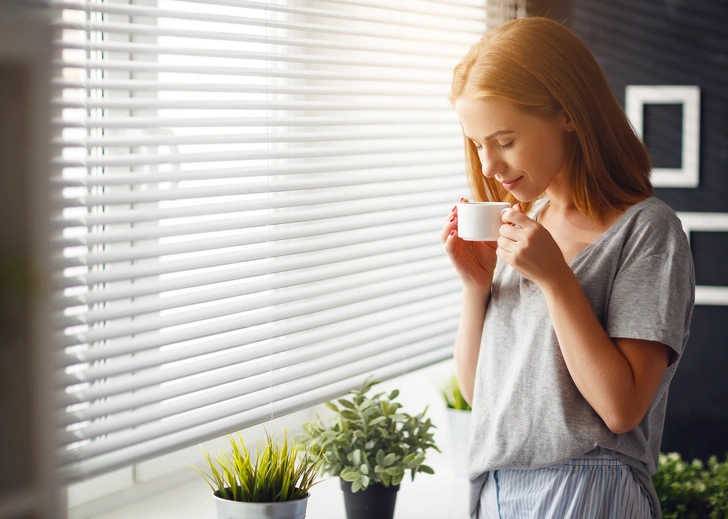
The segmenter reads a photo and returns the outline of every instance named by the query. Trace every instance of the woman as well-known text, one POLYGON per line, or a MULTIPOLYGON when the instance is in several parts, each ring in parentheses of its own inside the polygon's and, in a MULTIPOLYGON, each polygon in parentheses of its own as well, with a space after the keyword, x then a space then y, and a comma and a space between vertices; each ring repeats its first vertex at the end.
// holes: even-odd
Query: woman
POLYGON ((463 129, 471 190, 478 200, 507 201, 516 204, 504 214, 498 242, 470 242, 458 238, 456 207, 448 216, 441 234, 445 248, 463 284, 463 309, 455 346, 455 360, 463 394, 472 405, 470 468, 472 518, 624 519, 662 517, 650 475, 656 471, 669 385, 687 341, 694 300, 694 273, 689 243, 673 210, 652 195, 650 158, 611 92, 593 56, 571 31, 545 18, 525 18, 504 24, 478 42, 455 68, 451 96, 463 129))

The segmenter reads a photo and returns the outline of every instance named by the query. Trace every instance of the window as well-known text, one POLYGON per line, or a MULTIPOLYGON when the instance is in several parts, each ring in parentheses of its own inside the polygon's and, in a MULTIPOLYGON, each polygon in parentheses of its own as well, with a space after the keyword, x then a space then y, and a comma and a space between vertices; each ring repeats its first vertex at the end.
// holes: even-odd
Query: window
POLYGON ((438 232, 453 203, 466 193, 459 123, 447 100, 452 67, 492 21, 514 15, 514 6, 495 4, 486 11, 479 0, 329 1, 159 0, 56 0, 59 56, 55 72, 54 208, 60 430, 64 482, 74 482, 129 467, 136 463, 293 412, 345 393, 370 374, 386 379, 449 358, 457 324, 459 284, 442 249, 438 232))

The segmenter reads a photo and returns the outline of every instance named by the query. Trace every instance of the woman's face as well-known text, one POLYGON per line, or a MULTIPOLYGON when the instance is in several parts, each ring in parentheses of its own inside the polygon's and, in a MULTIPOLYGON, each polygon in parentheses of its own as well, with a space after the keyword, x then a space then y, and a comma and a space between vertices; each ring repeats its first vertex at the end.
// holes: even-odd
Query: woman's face
POLYGON ((567 133, 574 130, 573 124, 563 111, 551 121, 522 112, 509 102, 497 98, 475 99, 459 98, 454 105, 465 134, 477 146, 484 176, 498 181, 520 201, 527 202, 536 199, 550 188, 569 188, 561 182, 567 177, 566 143, 567 133))

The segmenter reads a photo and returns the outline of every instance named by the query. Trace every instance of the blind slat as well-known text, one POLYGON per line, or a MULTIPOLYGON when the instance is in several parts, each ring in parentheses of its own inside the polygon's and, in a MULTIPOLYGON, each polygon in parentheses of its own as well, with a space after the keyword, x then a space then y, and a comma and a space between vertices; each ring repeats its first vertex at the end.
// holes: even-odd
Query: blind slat
MULTIPOLYGON (((384 155, 395 152, 404 155, 408 153, 445 153, 452 150, 452 146, 448 146, 444 142, 436 145, 412 144, 402 146, 399 150, 391 146, 371 147, 327 148, 293 148, 278 150, 267 150, 255 151, 251 150, 223 151, 204 153, 177 153, 161 154, 141 153, 130 156, 89 158, 78 160, 56 159, 51 164, 56 167, 86 168, 188 163, 263 160, 296 159, 338 156, 375 155, 384 155)), ((141 138, 137 146, 145 146, 141 138)))
MULTIPOLYGON (((73 197, 68 195, 66 199, 69 204, 76 200, 83 200, 83 205, 88 207, 99 206, 122 205, 164 201, 169 200, 183 200, 192 199, 199 200, 207 198, 226 197, 241 195, 257 194, 256 185, 249 186, 243 183, 204 188, 178 188, 173 190, 133 191, 127 193, 94 195, 73 197)), ((308 195, 292 195, 287 197, 273 198, 267 202, 259 200, 246 201, 250 210, 279 209, 290 207, 298 207, 312 203, 332 203, 343 200, 349 200, 374 199, 387 196, 387 194, 407 194, 402 190, 409 186, 402 181, 403 186, 396 186, 397 181, 393 179, 391 184, 367 186, 365 193, 353 193, 343 196, 338 193, 327 193, 308 195)), ((382 166, 389 167, 391 163, 382 161, 382 166)))
POLYGON ((328 71, 317 71, 274 69, 238 66, 202 66, 178 65, 124 61, 91 61, 53 60, 53 66, 65 69, 72 69, 158 73, 162 72, 200 75, 257 77, 285 79, 357 82, 393 82, 417 84, 422 83, 442 83, 443 77, 424 72, 416 75, 411 72, 400 75, 367 73, 363 71, 355 73, 328 71))
MULTIPOLYGON (((143 140, 143 144, 147 146, 173 146, 187 144, 238 144, 261 143, 313 143, 345 141, 365 141, 398 140, 406 142, 417 139, 447 139, 461 136, 450 129, 443 131, 414 129, 403 136, 401 132, 384 131, 378 132, 361 132, 344 134, 332 132, 315 132, 275 134, 221 134, 217 135, 199 134, 187 136, 178 135, 168 136, 146 136, 143 140)), ((52 143, 57 146, 76 147, 122 147, 139 146, 142 141, 139 137, 109 137, 105 136, 99 138, 69 139, 57 139, 52 143)))
POLYGON ((159 110, 168 109, 191 110, 263 110, 310 111, 314 110, 329 111, 348 111, 355 110, 378 111, 438 111, 451 109, 443 96, 437 104, 424 102, 420 100, 405 100, 386 103, 380 101, 356 104, 341 102, 296 101, 288 102, 264 101, 210 100, 172 100, 168 101, 162 100, 131 99, 125 100, 68 100, 55 98, 51 100, 52 107, 63 109, 67 108, 121 110, 159 110))
POLYGON ((207 118, 203 117, 191 118, 115 117, 85 120, 57 119, 51 120, 51 124, 59 127, 70 128, 112 128, 116 129, 131 128, 155 128, 176 127, 180 128, 231 127, 281 127, 304 126, 310 127, 380 125, 384 126, 438 124, 450 122, 457 123, 457 119, 455 115, 443 111, 440 115, 426 113, 419 116, 409 113, 405 116, 396 117, 382 116, 357 119, 355 123, 349 118, 325 117, 229 117, 207 118))
MULTIPOLYGON (((312 86, 289 85, 280 88, 274 85, 257 85, 239 82, 233 83, 208 83, 199 81, 191 81, 183 83, 170 81, 147 81, 138 79, 126 80, 120 80, 56 79, 51 83, 58 89, 121 91, 154 92, 177 92, 255 94, 322 96, 328 97, 377 96, 400 97, 404 95, 411 97, 435 98, 442 99, 443 91, 441 87, 416 84, 401 85, 394 83, 382 85, 373 85, 369 88, 363 88, 352 85, 343 91, 340 87, 324 86, 312 86)), ((395 64, 391 67, 402 68, 395 64)))
MULTIPOLYGON (((327 4, 338 5, 345 5, 359 7, 375 8, 387 12, 386 16, 390 16, 389 10, 410 15, 419 15, 451 18, 471 22, 483 16, 483 7, 482 0, 459 0, 455 2, 451 0, 422 0, 414 4, 405 6, 373 0, 367 0, 366 5, 359 0, 327 0, 327 4)), ((180 0, 211 5, 236 6, 238 0, 180 0)), ((309 8, 301 8, 305 11, 309 8)))
MULTIPOLYGON (((249 60, 261 60, 284 63, 299 63, 324 65, 359 66, 441 71, 445 68, 451 67, 451 60, 417 56, 411 56, 406 60, 398 60, 381 56, 354 56, 338 57, 289 53, 258 52, 246 51, 245 58, 249 60)), ((59 41, 55 43, 59 48, 136 54, 173 55, 236 59, 240 59, 241 51, 217 48, 211 49, 177 46, 148 45, 137 43, 111 43, 86 40, 84 41, 59 41)), ((114 84, 114 81, 99 81, 94 82, 108 89, 108 84, 114 84)), ((159 87, 153 87, 153 82, 145 82, 141 81, 132 83, 148 84, 150 88, 159 89, 159 87)), ((52 83, 57 86, 62 86, 69 83, 57 80, 52 83)), ((284 89, 275 90, 262 92, 279 93, 288 92, 284 89)), ((308 87, 308 91, 318 92, 321 87, 308 87)), ((347 94, 339 90, 338 95, 347 94)), ((93 84, 90 80, 87 84, 93 84)), ((206 87, 204 91, 210 91, 206 87)))

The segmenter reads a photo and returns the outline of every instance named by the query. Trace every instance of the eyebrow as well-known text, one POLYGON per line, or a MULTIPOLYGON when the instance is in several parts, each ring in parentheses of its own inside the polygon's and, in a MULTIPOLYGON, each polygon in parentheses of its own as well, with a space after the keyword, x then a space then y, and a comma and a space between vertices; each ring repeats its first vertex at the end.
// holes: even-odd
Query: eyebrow
MULTIPOLYGON (((513 131, 509 130, 500 130, 484 138, 484 141, 487 141, 493 138, 503 134, 513 133, 513 131)), ((475 140, 470 137, 464 134, 465 137, 472 141, 475 140)))

